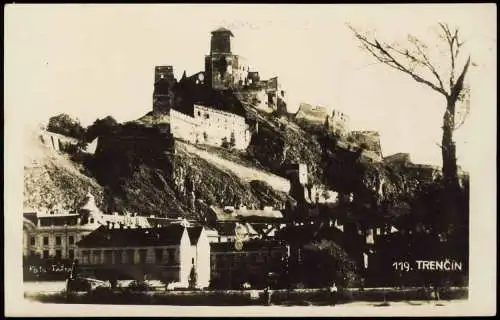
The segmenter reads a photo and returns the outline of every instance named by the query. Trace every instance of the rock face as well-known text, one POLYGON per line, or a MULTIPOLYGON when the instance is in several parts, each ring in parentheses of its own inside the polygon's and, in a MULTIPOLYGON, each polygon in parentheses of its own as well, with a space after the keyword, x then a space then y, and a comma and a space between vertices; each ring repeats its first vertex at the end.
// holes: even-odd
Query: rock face
POLYGON ((102 187, 98 184, 96 180, 83 173, 83 168, 69 159, 67 155, 62 153, 51 144, 46 144, 51 135, 34 128, 28 128, 25 133, 25 141, 24 148, 25 152, 24 163, 24 200, 23 204, 25 208, 34 210, 47 211, 58 209, 65 210, 73 210, 84 201, 86 195, 89 190, 93 193, 99 206, 103 207, 102 194, 102 187))
POLYGON ((130 125, 121 127, 108 135, 99 139, 100 144, 89 168, 106 191, 105 198, 111 210, 121 211, 125 209, 144 215, 152 215, 172 217, 184 216, 192 218, 197 215, 196 203, 215 204, 219 206, 239 204, 257 208, 266 205, 280 206, 287 199, 286 194, 277 192, 270 188, 264 191, 268 192, 268 197, 262 198, 257 196, 264 192, 260 189, 255 189, 251 184, 226 171, 220 169, 203 159, 178 147, 170 136, 153 129, 148 131, 137 125, 130 125))

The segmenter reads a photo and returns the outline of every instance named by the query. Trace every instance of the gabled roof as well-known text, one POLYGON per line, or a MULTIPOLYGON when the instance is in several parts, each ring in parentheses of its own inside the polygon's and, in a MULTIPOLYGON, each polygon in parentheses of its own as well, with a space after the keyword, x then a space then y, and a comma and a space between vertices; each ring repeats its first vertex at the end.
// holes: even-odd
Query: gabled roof
POLYGON ((196 245, 197 244, 201 234, 203 227, 199 226, 195 226, 197 227, 192 227, 187 229, 190 240, 192 245, 196 245))
POLYGON ((100 227, 78 242, 78 246, 83 248, 88 247, 96 248, 105 247, 129 247, 152 246, 175 245, 180 244, 181 238, 184 231, 184 227, 176 224, 165 227, 157 228, 116 229, 111 229, 104 226, 100 227))

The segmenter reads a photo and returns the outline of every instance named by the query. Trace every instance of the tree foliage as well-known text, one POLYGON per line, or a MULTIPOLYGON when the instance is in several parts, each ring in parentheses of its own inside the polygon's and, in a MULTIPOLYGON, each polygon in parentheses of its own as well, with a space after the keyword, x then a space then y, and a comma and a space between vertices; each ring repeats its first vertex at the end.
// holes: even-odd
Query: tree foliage
POLYGON ((54 116, 50 118, 47 127, 48 131, 60 134, 78 139, 83 139, 85 133, 85 129, 81 125, 79 121, 71 118, 68 114, 62 113, 61 114, 54 116))
POLYGON ((86 141, 91 141, 93 140, 97 137, 101 135, 109 133, 112 128, 118 125, 118 123, 113 117, 109 116, 106 117, 102 119, 96 119, 93 124, 88 127, 87 126, 86 135, 86 141))

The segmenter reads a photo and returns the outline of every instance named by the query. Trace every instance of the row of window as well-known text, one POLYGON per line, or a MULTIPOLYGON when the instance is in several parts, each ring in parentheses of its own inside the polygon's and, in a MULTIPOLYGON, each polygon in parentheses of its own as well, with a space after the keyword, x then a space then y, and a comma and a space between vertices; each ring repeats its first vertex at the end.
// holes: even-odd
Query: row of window
MULTIPOLYGON (((55 235, 55 244, 57 245, 61 245, 62 243, 62 236, 57 235, 56 237, 55 235)), ((44 247, 49 245, 49 238, 48 236, 44 236, 42 239, 44 247)), ((75 243, 75 239, 74 236, 68 236, 68 240, 67 241, 69 245, 73 245, 75 243)), ((30 244, 31 246, 35 246, 36 244, 36 238, 35 236, 31 236, 30 239, 30 244)))
MULTIPOLYGON (((81 253, 82 264, 143 264, 147 262, 148 249, 140 249, 136 250, 132 249, 126 249, 122 250, 82 250, 81 253), (135 254, 137 250, 138 255, 135 254)), ((158 249, 154 249, 154 263, 162 263, 175 264, 179 262, 176 253, 176 249, 166 249, 166 251, 161 248, 158 249)))
POLYGON ((246 252, 236 253, 220 254, 216 254, 211 256, 212 268, 229 268, 244 264, 246 265, 251 264, 265 264, 274 260, 281 259, 282 253, 278 251, 274 251, 270 254, 264 254, 261 252, 246 252))
MULTIPOLYGON (((50 255, 50 254, 49 250, 43 250, 42 255, 43 259, 47 259, 53 257, 58 260, 63 259, 62 252, 63 254, 62 250, 55 250, 55 254, 54 256, 50 255)), ((67 259, 73 260, 75 256, 75 251, 72 249, 71 249, 67 251, 67 254, 64 258, 69 258, 67 259)))

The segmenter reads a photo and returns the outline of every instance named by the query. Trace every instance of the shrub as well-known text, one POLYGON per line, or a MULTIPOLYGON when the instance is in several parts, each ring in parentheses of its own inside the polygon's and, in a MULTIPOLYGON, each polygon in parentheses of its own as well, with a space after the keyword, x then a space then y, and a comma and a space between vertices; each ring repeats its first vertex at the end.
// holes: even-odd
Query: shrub
POLYGON ((150 291, 154 289, 147 283, 143 281, 133 281, 128 285, 128 289, 132 290, 133 291, 150 291))
POLYGON ((83 128, 78 120, 74 120, 68 115, 63 113, 56 116, 51 117, 47 126, 47 131, 61 134, 66 136, 73 137, 77 139, 83 139, 85 134, 85 129, 83 128))

